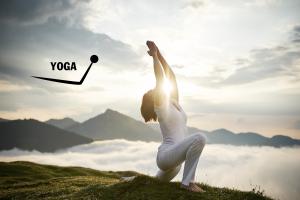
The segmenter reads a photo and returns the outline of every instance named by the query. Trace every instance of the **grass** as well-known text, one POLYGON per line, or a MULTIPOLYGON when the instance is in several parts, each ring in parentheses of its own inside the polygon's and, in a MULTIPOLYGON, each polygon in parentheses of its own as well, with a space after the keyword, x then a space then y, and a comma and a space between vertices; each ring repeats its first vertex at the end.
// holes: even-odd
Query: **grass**
POLYGON ((207 191, 204 193, 193 193, 179 188, 181 183, 177 182, 166 183, 145 175, 130 171, 119 171, 115 172, 109 171, 99 171, 86 168, 76 167, 62 167, 47 165, 43 165, 27 162, 18 161, 8 163, 4 162, 0 162, 0 199, 91 199, 98 199, 109 200, 113 199, 122 200, 146 200, 171 199, 186 200, 186 199, 217 200, 271 200, 262 193, 256 190, 247 192, 225 188, 219 188, 198 184, 207 191), (138 175, 132 182, 124 182, 120 181, 120 177, 125 176, 138 175))

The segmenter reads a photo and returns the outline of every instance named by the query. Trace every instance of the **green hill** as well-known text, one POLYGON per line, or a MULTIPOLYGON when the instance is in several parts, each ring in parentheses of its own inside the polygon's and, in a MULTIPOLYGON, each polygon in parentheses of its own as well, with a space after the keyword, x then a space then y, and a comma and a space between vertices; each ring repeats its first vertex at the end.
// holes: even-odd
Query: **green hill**
POLYGON ((248 200, 266 200, 271 199, 258 192, 251 191, 245 192, 224 188, 218 188, 200 184, 207 192, 201 194, 197 193, 192 193, 179 188, 180 184, 179 182, 164 183, 154 178, 130 171, 119 171, 115 172, 109 171, 99 171, 86 168, 76 167, 62 167, 47 165, 43 165, 27 162, 18 161, 8 163, 4 162, 0 162, 0 199, 90 199, 105 199, 109 200, 114 199, 131 199, 147 199, 151 200, 160 199, 192 199, 200 199, 204 200, 213 199, 235 200, 239 199, 248 200), (130 182, 124 182, 119 179, 123 176, 131 176, 137 174, 137 178, 130 182))

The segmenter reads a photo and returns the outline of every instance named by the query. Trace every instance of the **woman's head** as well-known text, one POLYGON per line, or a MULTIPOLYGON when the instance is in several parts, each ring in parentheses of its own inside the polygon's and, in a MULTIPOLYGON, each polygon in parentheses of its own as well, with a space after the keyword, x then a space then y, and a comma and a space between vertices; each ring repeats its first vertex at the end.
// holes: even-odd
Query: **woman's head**
POLYGON ((152 120, 155 121, 157 120, 157 116, 154 110, 154 89, 150 90, 143 95, 142 103, 141 108, 141 113, 146 123, 147 122, 152 120))

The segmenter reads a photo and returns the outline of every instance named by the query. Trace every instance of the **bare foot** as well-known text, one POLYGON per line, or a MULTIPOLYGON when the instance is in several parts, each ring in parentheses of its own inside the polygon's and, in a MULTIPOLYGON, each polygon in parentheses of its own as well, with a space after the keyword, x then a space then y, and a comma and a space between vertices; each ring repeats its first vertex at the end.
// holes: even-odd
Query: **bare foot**
POLYGON ((187 186, 183 184, 181 184, 181 188, 183 188, 189 191, 193 192, 197 192, 202 193, 206 191, 204 190, 198 186, 194 183, 190 183, 189 186, 187 186))
POLYGON ((157 48, 154 42, 152 41, 147 41, 146 43, 149 49, 148 54, 151 56, 153 56, 157 54, 157 48))

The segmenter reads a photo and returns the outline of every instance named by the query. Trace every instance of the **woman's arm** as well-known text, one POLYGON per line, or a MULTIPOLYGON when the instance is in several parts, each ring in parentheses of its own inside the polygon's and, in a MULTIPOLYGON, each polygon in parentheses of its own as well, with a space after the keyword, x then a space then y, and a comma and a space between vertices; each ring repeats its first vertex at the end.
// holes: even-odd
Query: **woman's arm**
POLYGON ((166 76, 170 81, 172 85, 171 97, 177 101, 178 103, 179 99, 179 95, 177 83, 175 75, 173 71, 164 58, 161 54, 158 48, 156 46, 158 58, 162 65, 166 76))
POLYGON ((162 101, 166 99, 163 90, 164 76, 164 72, 158 57, 158 52, 156 48, 153 48, 153 42, 151 43, 147 42, 147 44, 150 50, 148 51, 149 55, 153 57, 154 74, 155 74, 156 81, 156 85, 154 95, 154 103, 156 106, 160 106, 162 103, 162 101))

